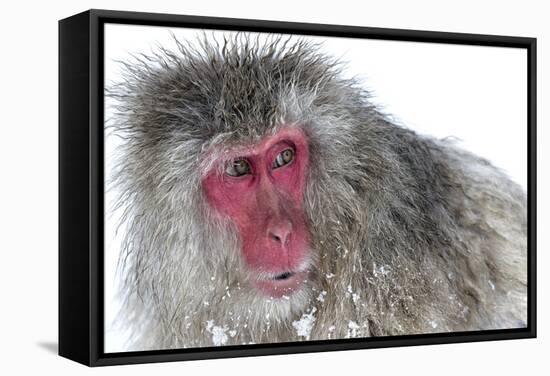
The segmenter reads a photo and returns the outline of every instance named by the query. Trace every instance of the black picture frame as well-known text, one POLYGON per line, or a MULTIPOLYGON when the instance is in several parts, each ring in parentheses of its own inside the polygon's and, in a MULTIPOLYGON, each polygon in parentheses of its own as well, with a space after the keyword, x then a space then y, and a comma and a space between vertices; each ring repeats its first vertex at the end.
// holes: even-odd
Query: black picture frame
POLYGON ((529 338, 536 337, 536 38, 345 26, 252 20, 99 10, 93 9, 59 21, 59 355, 89 366, 248 356, 420 345, 529 338), (526 328, 515 329, 331 340, 237 346, 114 353, 105 353, 103 347, 104 326, 103 221, 104 206, 103 151, 104 122, 103 117, 103 61, 104 25, 107 23, 187 27, 195 28, 285 33, 340 37, 521 48, 527 50, 528 153, 528 323, 526 328))

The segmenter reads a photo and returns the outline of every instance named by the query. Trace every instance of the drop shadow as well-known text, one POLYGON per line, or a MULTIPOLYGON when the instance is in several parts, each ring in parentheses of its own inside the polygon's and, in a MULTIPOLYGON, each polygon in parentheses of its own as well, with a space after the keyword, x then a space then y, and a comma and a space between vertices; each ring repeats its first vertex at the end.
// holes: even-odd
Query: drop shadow
POLYGON ((41 342, 37 343, 37 346, 55 355, 59 354, 58 353, 58 343, 56 342, 41 342))

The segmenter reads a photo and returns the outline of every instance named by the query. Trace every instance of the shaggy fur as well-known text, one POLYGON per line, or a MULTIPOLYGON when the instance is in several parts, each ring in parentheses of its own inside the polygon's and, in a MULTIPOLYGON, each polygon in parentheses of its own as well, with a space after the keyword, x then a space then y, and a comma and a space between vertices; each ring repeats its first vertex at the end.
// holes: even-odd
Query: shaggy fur
POLYGON ((368 93, 354 80, 342 79, 338 62, 320 52, 319 45, 274 37, 261 41, 240 35, 220 43, 203 38, 196 44, 177 43, 177 51, 162 50, 125 63, 125 80, 108 88, 108 98, 116 104, 112 127, 125 140, 112 186, 121 192, 119 199, 127 229, 121 256, 122 294, 125 302, 122 317, 135 335, 126 350, 138 350, 390 335, 521 327, 526 324, 526 200, 523 190, 486 161, 443 141, 427 138, 392 123, 370 103, 368 93), (224 148, 257 142, 264 136, 275 133, 282 125, 300 127, 308 137, 311 165, 304 199, 313 252, 310 277, 300 291, 285 299, 269 299, 250 287, 234 226, 212 211, 204 199, 200 179, 223 158, 224 148))

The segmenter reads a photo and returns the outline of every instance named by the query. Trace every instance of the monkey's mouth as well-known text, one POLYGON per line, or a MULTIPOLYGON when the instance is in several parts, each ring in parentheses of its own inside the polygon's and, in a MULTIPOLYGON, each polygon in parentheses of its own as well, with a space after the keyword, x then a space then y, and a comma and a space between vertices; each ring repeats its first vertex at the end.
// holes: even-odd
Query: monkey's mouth
POLYGON ((297 291, 306 280, 308 275, 307 271, 288 271, 263 279, 257 280, 255 283, 256 287, 263 293, 269 297, 278 299, 281 298, 287 299, 296 291, 297 291))
POLYGON ((278 281, 286 280, 290 278, 296 274, 295 272, 285 272, 283 273, 278 275, 274 277, 273 276, 273 280, 278 281))

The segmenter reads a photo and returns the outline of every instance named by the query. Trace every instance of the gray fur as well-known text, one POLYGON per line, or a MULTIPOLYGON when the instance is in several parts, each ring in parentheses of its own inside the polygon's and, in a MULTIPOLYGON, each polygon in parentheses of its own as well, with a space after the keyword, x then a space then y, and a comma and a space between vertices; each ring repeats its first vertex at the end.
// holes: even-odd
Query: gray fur
POLYGON ((221 43, 204 38, 194 44, 179 43, 176 51, 161 50, 125 63, 125 80, 108 88, 108 99, 117 104, 112 129, 125 140, 112 186, 121 191, 119 202, 127 228, 121 256, 124 307, 121 320, 129 324, 134 335, 126 350, 136 350, 374 336, 520 327, 526 324, 526 199, 522 189, 489 163, 445 141, 428 138, 392 123, 371 104, 368 93, 354 80, 342 79, 338 62, 322 54, 319 45, 274 37, 262 42, 240 34, 221 43), (302 128, 308 138, 311 162, 305 198, 313 251, 312 274, 301 291, 287 299, 273 300, 261 295, 247 285, 248 275, 240 257, 239 242, 232 225, 214 214, 202 195, 200 179, 227 147, 258 141, 262 136, 275 132, 283 123, 302 128), (311 332, 297 330, 309 321, 311 332))

